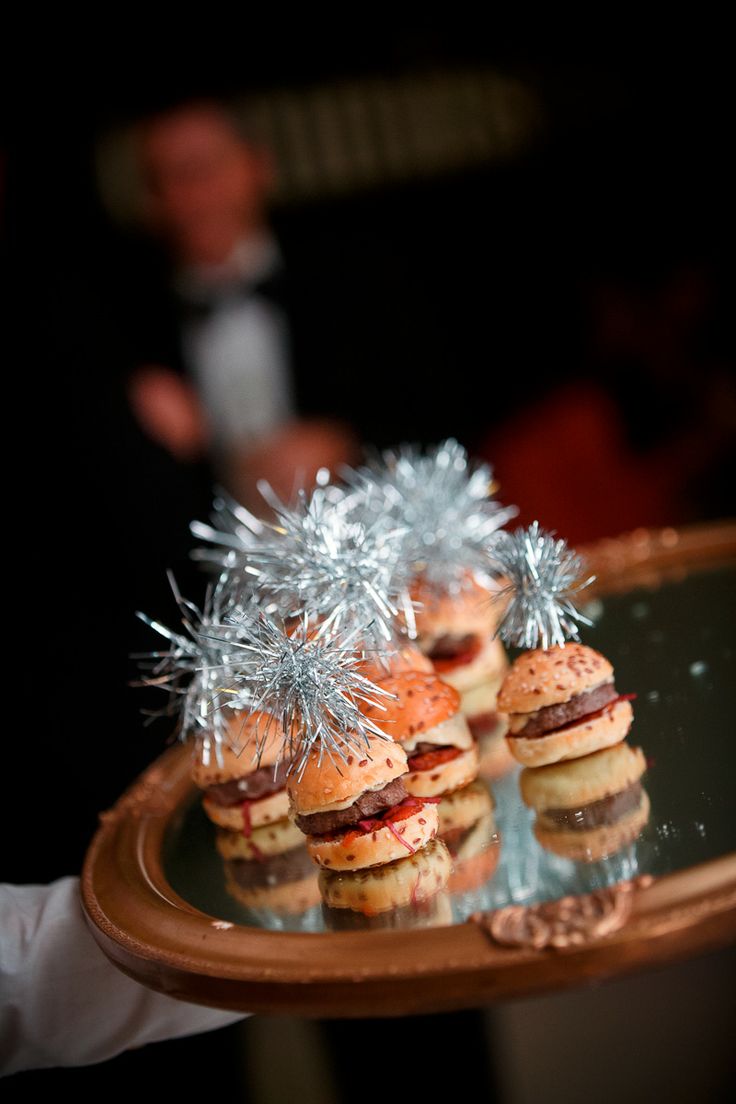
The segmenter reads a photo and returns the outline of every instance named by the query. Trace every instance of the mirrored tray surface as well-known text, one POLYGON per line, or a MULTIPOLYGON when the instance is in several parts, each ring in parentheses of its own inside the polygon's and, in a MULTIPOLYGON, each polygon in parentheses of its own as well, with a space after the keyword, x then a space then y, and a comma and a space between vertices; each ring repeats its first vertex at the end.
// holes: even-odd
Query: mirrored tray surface
MULTIPOLYGON (((479 909, 495 909, 512 903, 528 905, 573 894, 580 894, 643 874, 662 876, 736 850, 736 819, 726 779, 736 777, 733 702, 735 644, 732 613, 736 607, 736 567, 691 572, 686 578, 593 599, 587 612, 595 615, 595 627, 585 632, 585 641, 613 662, 619 692, 634 693, 634 722, 627 742, 644 750, 648 765, 643 781, 651 806, 648 822, 636 841, 598 862, 570 861, 541 848, 532 831, 533 813, 521 802, 518 767, 496 782, 484 781, 494 798, 500 850, 496 871, 479 886, 451 894, 452 920, 459 924, 479 909)), ((163 867, 171 885, 181 897, 204 912, 230 922, 272 929, 316 932, 331 930, 336 920, 316 904, 303 911, 288 906, 248 908, 227 893, 223 863, 215 849, 215 828, 201 810, 198 792, 192 792, 192 799, 171 822, 163 848, 163 867)), ((427 909, 420 904, 415 910, 418 927, 428 922, 427 909)), ((403 909, 396 923, 411 927, 410 910, 403 909)), ((360 928, 359 913, 352 927, 360 928)))

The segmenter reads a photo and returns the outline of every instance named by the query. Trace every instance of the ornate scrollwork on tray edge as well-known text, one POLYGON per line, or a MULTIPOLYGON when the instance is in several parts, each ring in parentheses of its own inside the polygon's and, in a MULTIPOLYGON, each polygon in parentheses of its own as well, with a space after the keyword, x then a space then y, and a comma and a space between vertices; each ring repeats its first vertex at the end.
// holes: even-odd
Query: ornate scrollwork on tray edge
POLYGON ((159 816, 171 813, 175 806, 175 801, 167 785, 169 773, 164 767, 158 764, 152 764, 134 785, 122 795, 112 808, 99 813, 100 824, 104 826, 114 824, 123 818, 129 816, 139 817, 145 815, 159 816))
POLYGON ((563 950, 586 946, 610 935, 624 926, 630 916, 635 892, 652 884, 653 878, 647 874, 585 895, 569 896, 553 901, 529 906, 511 905, 492 911, 475 913, 469 918, 482 928, 494 942, 502 946, 515 948, 563 950))

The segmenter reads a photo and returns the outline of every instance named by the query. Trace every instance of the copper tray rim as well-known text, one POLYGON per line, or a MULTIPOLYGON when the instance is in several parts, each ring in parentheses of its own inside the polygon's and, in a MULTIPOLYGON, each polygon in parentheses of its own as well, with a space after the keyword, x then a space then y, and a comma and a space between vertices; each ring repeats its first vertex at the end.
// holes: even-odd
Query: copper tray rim
MULTIPOLYGON (((166 881, 160 851, 169 822, 193 793, 186 746, 172 747, 151 765, 102 818, 85 860, 81 880, 82 903, 93 935, 108 957, 122 970, 147 986, 189 1001, 245 1011, 310 1015, 391 1015, 471 1006, 611 977, 722 946, 736 939, 736 852, 669 875, 635 892, 628 922, 611 935, 562 951, 496 945, 474 922, 413 931, 308 933, 273 931, 236 925, 227 926, 183 900, 166 881)), ((717 566, 736 558, 736 522, 725 522, 682 529, 642 530, 590 546, 583 551, 599 576, 598 593, 645 584, 692 566, 717 566)))

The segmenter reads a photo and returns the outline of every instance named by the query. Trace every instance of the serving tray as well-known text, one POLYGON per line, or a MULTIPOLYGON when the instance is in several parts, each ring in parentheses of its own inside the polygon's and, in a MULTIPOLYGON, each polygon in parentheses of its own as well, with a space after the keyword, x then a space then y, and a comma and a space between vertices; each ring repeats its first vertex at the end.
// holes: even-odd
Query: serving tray
POLYGON ((329 930, 334 918, 313 899, 288 906, 249 908, 230 894, 223 864, 214 847, 215 829, 205 818, 189 776, 189 749, 175 746, 160 757, 101 819, 82 871, 84 909, 98 944, 120 969, 150 987, 190 1001, 246 1011, 322 1016, 390 1015, 456 1009, 614 976, 724 945, 736 938, 736 826, 729 787, 734 776, 732 687, 736 645, 732 628, 736 574, 736 525, 724 523, 681 530, 639 531, 583 549, 599 579, 590 597, 598 620, 584 638, 613 661, 618 689, 637 694, 630 743, 644 748, 649 768, 643 779, 652 811, 638 839, 598 862, 574 862, 542 850, 532 833, 531 816, 519 797, 517 770, 486 784, 494 798, 499 851, 484 880, 464 881, 438 911, 421 906, 386 930, 329 930))

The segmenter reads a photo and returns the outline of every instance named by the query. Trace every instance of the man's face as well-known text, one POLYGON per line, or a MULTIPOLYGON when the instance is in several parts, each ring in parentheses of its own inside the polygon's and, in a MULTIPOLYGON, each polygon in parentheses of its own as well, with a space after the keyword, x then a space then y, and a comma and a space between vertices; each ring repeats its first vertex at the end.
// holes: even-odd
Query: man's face
POLYGON ((246 144, 233 130, 226 117, 216 109, 204 106, 185 108, 150 122, 143 133, 141 146, 142 164, 148 186, 153 216, 181 262, 193 264, 219 264, 227 259, 238 240, 263 222, 265 198, 269 177, 266 158, 246 144))

